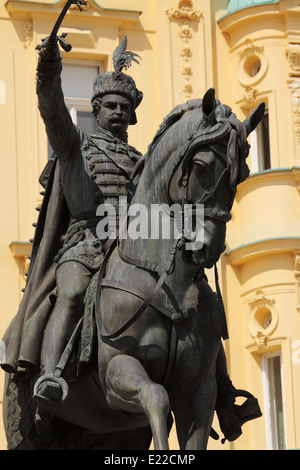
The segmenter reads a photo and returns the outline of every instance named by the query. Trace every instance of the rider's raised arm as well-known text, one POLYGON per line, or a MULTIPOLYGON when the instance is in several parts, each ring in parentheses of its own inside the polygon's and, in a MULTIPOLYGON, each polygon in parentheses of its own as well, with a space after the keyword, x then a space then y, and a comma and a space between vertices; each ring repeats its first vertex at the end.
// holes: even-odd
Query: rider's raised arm
POLYGON ((44 122, 50 144, 58 158, 66 159, 72 155, 72 148, 76 139, 78 139, 78 131, 72 120, 65 103, 61 85, 62 58, 57 43, 40 49, 37 71, 37 84, 38 104, 41 116, 44 122))

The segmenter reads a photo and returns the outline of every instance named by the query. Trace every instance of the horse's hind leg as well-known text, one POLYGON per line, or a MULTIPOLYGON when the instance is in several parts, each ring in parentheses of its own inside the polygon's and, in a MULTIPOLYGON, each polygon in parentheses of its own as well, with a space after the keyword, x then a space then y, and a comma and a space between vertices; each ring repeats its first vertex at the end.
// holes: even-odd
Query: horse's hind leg
POLYGON ((207 444, 211 428, 214 410, 216 395, 216 388, 215 377, 211 376, 209 377, 203 377, 194 383, 189 385, 187 389, 184 390, 184 394, 180 398, 180 400, 172 405, 172 409, 175 415, 177 434, 180 447, 181 450, 206 450, 207 444))
POLYGON ((121 409, 129 412, 138 413, 145 413, 149 420, 153 438, 155 450, 168 450, 168 442, 167 419, 169 411, 169 398, 167 393, 163 386, 152 381, 139 361, 130 356, 124 355, 113 357, 109 363, 106 374, 107 400, 110 407, 114 409, 121 409))

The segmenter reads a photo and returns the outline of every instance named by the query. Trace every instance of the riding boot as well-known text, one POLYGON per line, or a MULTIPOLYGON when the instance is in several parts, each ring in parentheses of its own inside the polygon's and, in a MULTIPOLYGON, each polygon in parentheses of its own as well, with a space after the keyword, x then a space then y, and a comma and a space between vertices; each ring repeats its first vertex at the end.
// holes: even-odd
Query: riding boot
POLYGON ((243 390, 237 390, 233 385, 228 375, 226 375, 219 370, 216 376, 218 390, 216 404, 216 410, 221 430, 224 435, 223 443, 227 440, 231 442, 237 439, 242 433, 242 425, 246 423, 247 421, 255 419, 263 415, 262 414, 257 399, 251 394, 243 390), (235 401, 237 397, 243 397, 247 400, 241 405, 236 405, 235 401))
POLYGON ((36 382, 34 387, 33 396, 36 406, 35 423, 39 433, 43 433, 49 426, 52 420, 54 414, 57 407, 62 405, 68 393, 68 386, 64 379, 57 377, 52 374, 43 374, 36 382))

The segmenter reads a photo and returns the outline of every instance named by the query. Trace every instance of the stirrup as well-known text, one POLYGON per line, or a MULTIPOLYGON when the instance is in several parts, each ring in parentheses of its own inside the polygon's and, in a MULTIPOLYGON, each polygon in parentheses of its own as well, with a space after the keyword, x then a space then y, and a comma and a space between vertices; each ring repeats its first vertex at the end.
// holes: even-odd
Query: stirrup
POLYGON ((66 398, 68 394, 68 386, 65 380, 61 377, 57 377, 52 374, 44 374, 37 380, 34 386, 33 395, 33 399, 42 399, 45 403, 49 402, 49 406, 52 402, 57 405, 61 404, 66 398))
POLYGON ((64 379, 57 377, 52 374, 45 374, 36 381, 33 392, 33 397, 36 407, 35 415, 34 419, 37 429, 40 434, 47 430, 53 418, 56 408, 62 404, 68 395, 68 386, 64 379))
POLYGON ((236 390, 234 393, 234 398, 242 397, 246 398, 245 402, 241 405, 233 404, 232 410, 236 417, 230 424, 224 433, 224 437, 221 441, 223 445, 227 439, 230 443, 231 442, 237 439, 242 433, 242 426, 247 422, 254 419, 261 417, 262 415, 258 401, 252 394, 246 391, 242 390, 236 390))

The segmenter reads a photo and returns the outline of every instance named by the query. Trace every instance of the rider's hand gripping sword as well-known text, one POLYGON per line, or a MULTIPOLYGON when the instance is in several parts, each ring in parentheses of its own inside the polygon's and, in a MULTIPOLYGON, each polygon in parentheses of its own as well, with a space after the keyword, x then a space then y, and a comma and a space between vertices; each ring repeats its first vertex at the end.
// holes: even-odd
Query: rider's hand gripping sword
POLYGON ((59 16, 49 37, 42 39, 42 43, 35 48, 40 51, 43 48, 50 48, 54 46, 58 41, 61 47, 68 53, 73 47, 64 39, 67 35, 67 33, 63 33, 58 36, 57 34, 60 26, 69 8, 72 4, 76 4, 81 12, 82 10, 81 5, 87 5, 87 2, 84 0, 68 0, 64 7, 59 16))

